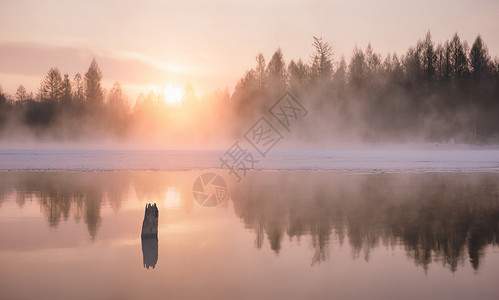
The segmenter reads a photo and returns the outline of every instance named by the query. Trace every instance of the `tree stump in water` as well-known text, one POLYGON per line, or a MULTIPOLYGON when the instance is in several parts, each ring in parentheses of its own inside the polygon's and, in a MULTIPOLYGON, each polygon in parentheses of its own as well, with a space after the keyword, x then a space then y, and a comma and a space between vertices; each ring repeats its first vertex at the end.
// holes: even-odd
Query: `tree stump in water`
POLYGON ((156 203, 152 204, 148 203, 145 208, 145 213, 143 222, 142 226, 142 230, 141 237, 144 238, 157 238, 158 230, 158 220, 159 214, 158 209, 156 205, 156 203))

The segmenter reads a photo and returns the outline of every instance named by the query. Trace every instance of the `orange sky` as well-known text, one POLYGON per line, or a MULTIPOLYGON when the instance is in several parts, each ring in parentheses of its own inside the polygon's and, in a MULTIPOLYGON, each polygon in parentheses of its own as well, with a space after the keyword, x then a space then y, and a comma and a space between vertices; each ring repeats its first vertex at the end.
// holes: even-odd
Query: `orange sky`
POLYGON ((430 30, 436 43, 450 39, 457 30, 463 40, 471 44, 479 32, 487 44, 492 57, 499 55, 499 1, 491 0, 467 1, 436 1, 432 0, 410 1, 383 0, 379 1, 291 1, 281 0, 259 1, 159 1, 155 0, 135 1, 128 0, 114 1, 69 1, 5 0, 0 2, 0 84, 5 92, 13 94, 20 83, 30 91, 36 92, 40 82, 50 67, 57 67, 72 78, 78 72, 85 73, 93 56, 97 59, 104 76, 104 87, 109 89, 115 80, 119 81, 133 100, 140 91, 146 92, 154 86, 175 85, 183 87, 189 81, 199 95, 227 87, 232 91, 237 81, 246 70, 254 66, 256 53, 262 52, 268 60, 277 47, 281 46, 286 61, 301 58, 307 61, 312 50, 312 36, 321 36, 332 45, 337 61, 343 53, 348 60, 355 44, 364 49, 370 40, 376 52, 383 54, 394 51, 403 54, 430 30))

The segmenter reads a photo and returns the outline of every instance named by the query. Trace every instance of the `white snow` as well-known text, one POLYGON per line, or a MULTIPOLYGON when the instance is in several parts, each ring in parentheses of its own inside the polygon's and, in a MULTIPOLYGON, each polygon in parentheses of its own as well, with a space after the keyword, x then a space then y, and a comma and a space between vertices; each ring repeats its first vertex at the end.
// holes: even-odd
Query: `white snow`
MULTIPOLYGON (((455 149, 433 149, 411 150, 406 149, 390 150, 363 150, 305 151, 270 151, 265 158, 256 152, 252 152, 255 161, 253 169, 260 170, 322 170, 346 172, 366 172, 370 173, 385 172, 499 172, 499 149, 491 148, 455 149)), ((228 159, 224 155, 225 151, 148 151, 128 150, 124 151, 112 150, 0 150, 0 171, 58 170, 83 171, 142 170, 177 170, 210 169, 222 168, 221 158, 228 159)), ((246 167, 250 167, 250 163, 246 163, 246 167)))

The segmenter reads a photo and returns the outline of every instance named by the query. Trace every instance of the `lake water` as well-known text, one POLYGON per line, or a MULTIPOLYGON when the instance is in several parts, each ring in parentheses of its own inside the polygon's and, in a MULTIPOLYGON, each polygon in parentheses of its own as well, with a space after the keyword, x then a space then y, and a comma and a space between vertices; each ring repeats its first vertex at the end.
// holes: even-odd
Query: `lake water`
POLYGON ((0 299, 236 299, 499 299, 499 246, 499 172, 456 172, 362 173, 312 170, 250 170, 241 181, 220 168, 183 171, 29 171, 0 172, 0 299), (159 209, 158 239, 140 239, 145 203, 156 203, 159 209), (210 202, 199 201, 199 176, 205 176, 202 182, 205 195, 216 195, 218 205, 209 207, 210 202), (226 182, 226 190, 219 184, 210 187, 206 179, 216 177, 226 182))

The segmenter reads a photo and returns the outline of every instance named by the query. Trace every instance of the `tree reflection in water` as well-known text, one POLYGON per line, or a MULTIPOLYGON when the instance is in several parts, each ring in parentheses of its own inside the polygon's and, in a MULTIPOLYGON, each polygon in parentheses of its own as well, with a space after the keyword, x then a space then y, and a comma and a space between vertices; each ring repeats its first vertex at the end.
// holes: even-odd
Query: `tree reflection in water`
MULTIPOLYGON (((404 245, 407 254, 415 263, 426 270, 431 262, 439 262, 455 273, 461 261, 468 259, 475 270, 480 267, 486 246, 498 244, 497 238, 499 229, 499 174, 433 173, 407 174, 379 174, 371 175, 302 171, 286 172, 251 172, 242 183, 229 187, 235 213, 255 235, 255 248, 263 248, 267 239, 271 250, 277 254, 281 251, 283 239, 310 239, 312 266, 328 259, 331 239, 340 246, 347 240, 351 247, 353 258, 362 257, 368 262, 372 250, 381 245, 389 246, 404 245)), ((22 207, 26 201, 37 201, 50 227, 55 227, 72 216, 77 222, 83 218, 92 241, 96 238, 101 220, 101 208, 105 202, 118 211, 131 186, 141 195, 149 193, 158 197, 167 194, 169 183, 163 176, 175 177, 180 174, 173 172, 104 172, 100 173, 29 172, 0 174, 0 206, 6 194, 15 191, 17 204, 22 207)), ((193 200, 183 196, 182 204, 187 214, 193 210, 193 200)), ((188 195, 192 182, 180 187, 184 195, 188 195)), ((154 266, 154 254, 147 262, 144 254, 144 265, 154 266)), ((157 249, 157 243, 146 249, 157 249)))
POLYGON ((106 173, 77 173, 55 172, 23 172, 11 174, 7 173, 1 175, 2 183, 0 190, 8 191, 12 190, 16 191, 16 201, 20 207, 23 207, 26 201, 36 201, 40 204, 41 212, 46 218, 50 227, 57 227, 62 220, 67 221, 71 214, 78 223, 82 218, 87 226, 90 237, 94 240, 101 222, 101 209, 105 199, 117 210, 122 199, 126 196, 129 180, 128 176, 106 173))
POLYGON ((346 236, 351 246, 353 257, 359 257, 362 253, 364 258, 368 262, 372 250, 382 244, 388 246, 403 244, 411 259, 426 270, 432 261, 440 261, 454 273, 460 261, 465 259, 466 253, 474 270, 479 268, 485 246, 496 245, 499 228, 499 174, 453 174, 449 173, 407 174, 379 174, 375 175, 335 174, 323 172, 296 172, 282 173, 260 172, 251 177, 246 184, 242 184, 231 191, 236 214, 243 219, 246 227, 254 230, 256 235, 256 247, 262 247, 265 232, 271 248, 279 254, 284 233, 290 238, 311 237, 311 245, 314 249, 312 265, 327 259, 329 242, 332 236, 342 245, 346 236))

